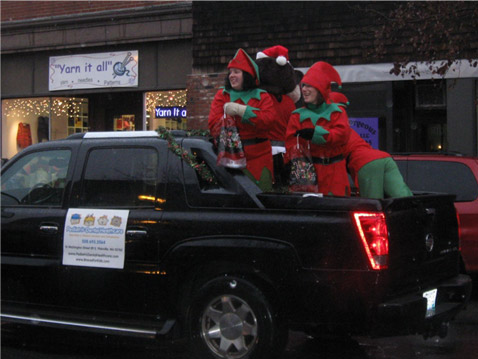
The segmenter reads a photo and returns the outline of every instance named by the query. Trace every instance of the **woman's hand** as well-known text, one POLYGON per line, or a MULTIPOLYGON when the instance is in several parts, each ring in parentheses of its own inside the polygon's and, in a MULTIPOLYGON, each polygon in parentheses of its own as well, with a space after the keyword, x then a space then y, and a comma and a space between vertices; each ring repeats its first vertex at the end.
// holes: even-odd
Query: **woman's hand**
POLYGON ((242 105, 237 103, 232 102, 228 102, 224 104, 224 112, 229 115, 232 116, 239 115, 237 116, 243 117, 244 114, 246 110, 246 105, 242 105))

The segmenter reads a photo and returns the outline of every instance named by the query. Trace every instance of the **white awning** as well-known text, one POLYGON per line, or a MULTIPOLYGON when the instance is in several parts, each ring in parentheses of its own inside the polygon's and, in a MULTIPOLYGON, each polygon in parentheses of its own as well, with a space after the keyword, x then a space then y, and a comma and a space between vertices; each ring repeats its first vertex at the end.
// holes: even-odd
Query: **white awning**
MULTIPOLYGON (((407 74, 398 76, 389 73, 393 67, 393 63, 380 63, 378 64, 368 64, 352 65, 334 66, 339 73, 343 83, 374 82, 413 80, 412 76, 407 74)), ((446 79, 461 78, 478 78, 478 67, 472 67, 469 60, 457 60, 452 64, 445 77, 446 79)), ((407 69, 411 66, 416 66, 420 76, 416 76, 416 80, 421 80, 438 79, 443 78, 439 75, 431 73, 429 66, 440 67, 445 61, 435 61, 430 63, 422 62, 413 62, 408 64, 407 69)), ((296 68, 305 74, 309 68, 296 68)), ((477 62, 478 60, 473 59, 472 62, 477 62)))

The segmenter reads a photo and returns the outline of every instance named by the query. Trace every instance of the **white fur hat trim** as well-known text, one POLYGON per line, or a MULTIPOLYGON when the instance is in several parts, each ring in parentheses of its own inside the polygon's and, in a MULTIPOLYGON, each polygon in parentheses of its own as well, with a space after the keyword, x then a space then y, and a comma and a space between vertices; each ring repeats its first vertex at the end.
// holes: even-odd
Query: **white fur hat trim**
MULTIPOLYGON (((282 56, 278 56, 276 59, 276 63, 281 66, 282 66, 286 65, 288 61, 287 61, 286 57, 282 56)), ((258 52, 256 55, 256 59, 258 59, 270 57, 263 52, 258 52)))
POLYGON ((276 59, 277 65, 278 63, 281 67, 282 66, 286 65, 288 61, 287 60, 284 56, 278 56, 276 59))
POLYGON ((258 52, 256 55, 256 59, 264 58, 266 57, 270 57, 265 54, 266 53, 260 52, 258 52))

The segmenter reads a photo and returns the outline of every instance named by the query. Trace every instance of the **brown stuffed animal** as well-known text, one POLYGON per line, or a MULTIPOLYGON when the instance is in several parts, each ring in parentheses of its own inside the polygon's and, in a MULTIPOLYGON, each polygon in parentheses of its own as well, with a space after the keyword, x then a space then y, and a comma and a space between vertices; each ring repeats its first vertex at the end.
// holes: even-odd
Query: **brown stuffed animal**
POLYGON ((256 58, 256 64, 258 65, 260 81, 259 88, 263 89, 270 93, 274 102, 278 117, 269 131, 269 139, 271 140, 274 163, 274 169, 275 187, 283 187, 288 180, 288 174, 284 172, 283 156, 285 149, 285 133, 291 113, 300 105, 301 97, 300 89, 298 85, 303 75, 300 71, 294 70, 293 66, 289 63, 288 49, 280 45, 277 45, 257 53, 256 58))

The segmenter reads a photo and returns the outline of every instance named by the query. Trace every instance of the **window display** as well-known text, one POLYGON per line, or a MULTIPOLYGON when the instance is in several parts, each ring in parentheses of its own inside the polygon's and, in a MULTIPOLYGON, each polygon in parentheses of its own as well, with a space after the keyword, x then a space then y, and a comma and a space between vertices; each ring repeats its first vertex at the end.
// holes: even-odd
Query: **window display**
POLYGON ((50 140, 64 138, 74 133, 85 132, 89 130, 88 107, 88 99, 84 98, 66 97, 42 97, 40 98, 26 98, 8 99, 2 100, 2 158, 10 158, 18 152, 32 144, 50 140))
POLYGON ((121 115, 120 117, 115 117, 114 120, 114 128, 113 126, 114 131, 134 131, 135 129, 135 115, 133 114, 129 114, 125 115, 121 115))
POLYGON ((187 123, 187 113, 186 109, 187 95, 187 90, 172 90, 170 91, 147 92, 145 97, 146 111, 146 128, 149 130, 155 130, 160 126, 164 127, 169 130, 174 130, 178 129, 185 130, 188 128, 187 123))
POLYGON ((71 134, 78 133, 87 132, 89 128, 88 121, 88 99, 68 99, 69 104, 67 112, 68 112, 68 135, 73 135, 71 134))
MULTIPOLYGON (((2 100, 2 158, 8 159, 29 145, 45 141, 65 138, 73 134, 95 130, 134 131, 138 129, 155 130, 160 126, 170 130, 180 129, 184 130, 188 129, 186 104, 187 100, 187 90, 171 90, 165 91, 148 92, 144 94, 144 103, 141 104, 142 94, 138 93, 139 103, 131 103, 123 101, 118 108, 106 109, 105 105, 113 101, 104 94, 92 94, 82 97, 43 97, 6 99, 2 100), (141 115, 143 107, 146 114, 146 125, 145 127, 141 115)), ((115 95, 113 103, 117 103, 122 97, 115 95)))

